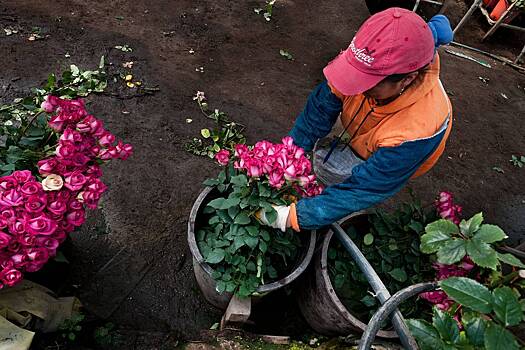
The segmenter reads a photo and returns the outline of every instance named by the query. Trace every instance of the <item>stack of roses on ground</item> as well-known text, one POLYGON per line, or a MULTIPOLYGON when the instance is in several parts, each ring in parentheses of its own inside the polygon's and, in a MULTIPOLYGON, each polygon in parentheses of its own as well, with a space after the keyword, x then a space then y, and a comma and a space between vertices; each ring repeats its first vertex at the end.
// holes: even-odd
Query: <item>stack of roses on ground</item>
POLYGON ((22 280, 23 272, 33 272, 42 268, 49 258, 55 256, 58 247, 66 238, 68 234, 85 221, 85 208, 95 209, 107 186, 99 179, 102 175, 100 165, 112 159, 126 159, 132 154, 132 146, 119 140, 115 145, 116 137, 103 127, 103 122, 88 113, 82 100, 65 100, 49 95, 42 104, 42 110, 52 114, 48 124, 58 135, 58 144, 52 148, 55 154, 35 163, 34 175, 30 170, 17 170, 8 176, 0 177, 0 287, 13 285, 22 280))
POLYGON ((283 274, 296 257, 301 243, 300 239, 301 235, 288 228, 285 233, 262 224, 257 218, 263 210, 268 222, 275 222, 277 214, 274 205, 289 205, 303 197, 319 194, 323 188, 317 183, 312 171, 312 166, 303 149, 293 144, 292 137, 285 137, 280 144, 267 141, 261 141, 252 146, 241 144, 236 145, 234 155, 225 149, 218 152, 215 158, 225 168, 216 179, 209 179, 203 184, 215 187, 215 198, 208 202, 203 211, 202 222, 196 233, 198 247, 206 262, 214 268, 213 277, 217 283, 217 292, 235 292, 238 296, 245 297, 254 293, 260 285, 269 280, 274 280, 283 274))

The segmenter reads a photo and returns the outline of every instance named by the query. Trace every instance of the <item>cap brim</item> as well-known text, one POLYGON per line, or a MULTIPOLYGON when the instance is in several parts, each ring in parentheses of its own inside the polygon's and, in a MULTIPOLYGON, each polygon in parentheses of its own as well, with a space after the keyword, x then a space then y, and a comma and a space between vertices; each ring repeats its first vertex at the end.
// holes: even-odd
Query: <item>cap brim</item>
POLYGON ((323 72, 326 78, 331 85, 342 94, 348 96, 356 95, 365 92, 376 85, 386 77, 384 76, 371 74, 362 72, 350 64, 346 57, 346 52, 343 52, 328 64, 323 70, 323 72))

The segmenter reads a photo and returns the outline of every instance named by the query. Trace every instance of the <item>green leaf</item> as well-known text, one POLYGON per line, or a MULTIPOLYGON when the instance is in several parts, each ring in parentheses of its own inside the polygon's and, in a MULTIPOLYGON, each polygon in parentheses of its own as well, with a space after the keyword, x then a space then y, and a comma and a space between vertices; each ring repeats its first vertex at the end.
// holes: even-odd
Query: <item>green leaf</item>
MULTIPOLYGON (((377 300, 373 297, 371 295, 367 294, 361 299, 360 300, 362 303, 368 307, 371 307, 377 304, 377 300)), ((339 276, 341 276, 340 274, 339 276)), ((344 276, 343 277, 344 279, 344 276)), ((343 281, 344 283, 344 280, 343 281)))
POLYGON ((217 249, 213 249, 208 256, 207 256, 205 261, 208 263, 215 264, 219 263, 220 262, 224 259, 225 255, 225 253, 224 249, 220 249, 216 248, 217 249))
POLYGON ((524 264, 517 258, 513 255, 509 253, 505 254, 499 253, 497 251, 497 257, 500 261, 510 265, 515 266, 520 268, 525 269, 525 264, 524 264))
POLYGON ((466 335, 470 343, 475 346, 479 347, 483 346, 486 329, 487 326, 486 321, 478 317, 473 319, 466 323, 465 328, 466 335))
POLYGON ((419 346, 423 350, 430 350, 441 349, 445 346, 438 332, 433 325, 424 320, 414 319, 407 319, 406 322, 408 326, 410 331, 417 341, 419 346))
POLYGON ((480 226, 483 221, 483 214, 480 212, 468 220, 467 221, 463 220, 461 222, 459 226, 460 228, 461 233, 462 233, 468 237, 470 237, 478 230, 480 226))
POLYGON ((429 224, 425 227, 426 234, 421 236, 421 243, 420 248, 423 253, 429 254, 437 252, 441 247, 451 239, 451 233, 457 233, 458 229, 456 225, 450 221, 442 219, 429 224))
POLYGON ((217 281, 215 290, 220 294, 222 294, 226 289, 226 284, 225 282, 221 280, 222 281, 217 281))
POLYGON ((205 138, 209 138, 211 134, 209 129, 208 129, 204 128, 206 129, 201 129, 201 135, 205 138))
POLYGON ((492 270, 496 270, 498 265, 497 255, 495 250, 491 246, 486 243, 476 240, 471 240, 467 242, 466 251, 474 263, 482 267, 491 268, 492 270))
POLYGON ((226 199, 224 198, 218 198, 213 200, 208 203, 208 207, 209 206, 213 208, 222 210, 227 209, 231 207, 239 205, 240 202, 240 198, 234 197, 226 199))
POLYGON ((259 230, 257 226, 256 226, 250 225, 252 226, 246 226, 245 228, 249 235, 254 237, 258 236, 259 232, 259 230))
POLYGON ((476 240, 487 243, 493 243, 508 238, 504 231, 499 227, 495 225, 487 224, 481 225, 481 227, 475 235, 474 234, 473 240, 476 240))
POLYGON ((465 241, 461 239, 453 239, 448 241, 438 250, 437 255, 438 261, 443 264, 453 264, 461 260, 465 256, 466 252, 465 245, 465 241))
POLYGON ((228 214, 232 220, 233 219, 236 217, 240 210, 240 207, 238 206, 233 206, 229 208, 228 209, 228 214))
POLYGON ((256 237, 252 237, 248 235, 247 235, 243 237, 244 241, 248 247, 249 246, 252 249, 256 247, 259 242, 259 239, 256 237))
POLYGON ((236 236, 234 239, 233 244, 233 252, 237 251, 240 248, 245 245, 245 242, 244 237, 240 236, 236 236))
POLYGON ((493 322, 489 322, 486 331, 484 340, 485 350, 518 350, 519 346, 515 338, 512 333, 507 330, 499 325, 493 322))
POLYGON ((449 313, 440 310, 436 307, 434 307, 433 314, 433 324, 439 333, 441 337, 444 341, 449 342, 455 343, 459 338, 459 330, 457 322, 455 321, 449 313))
POLYGON ((496 288, 493 292, 493 304, 494 312, 498 320, 506 326, 512 326, 516 325, 520 323, 523 317, 523 313, 518 298, 511 288, 507 286, 502 286, 504 287, 496 288))
POLYGON ((400 282, 405 282, 407 279, 407 274, 405 270, 401 268, 395 268, 388 272, 388 273, 391 277, 400 282))
POLYGON ((219 181, 216 179, 208 179, 203 182, 204 187, 205 186, 215 186, 219 184, 219 181))
POLYGON ((223 204, 226 200, 225 198, 218 198, 209 202, 207 205, 215 209, 221 209, 223 204))
POLYGON ((239 175, 238 175, 231 177, 230 181, 233 185, 240 186, 245 186, 248 184, 248 180, 246 176, 247 175, 241 174, 239 175))
POLYGON ((236 224, 245 225, 250 223, 251 221, 250 217, 244 212, 240 212, 235 218, 234 223, 236 224))
POLYGON ((272 207, 267 210, 265 210, 265 214, 266 218, 267 219, 269 223, 274 223, 277 219, 277 211, 272 207))
POLYGON ((262 240, 259 240, 259 249, 262 253, 266 253, 266 252, 268 248, 268 246, 266 242, 262 240))
POLYGON ((373 242, 374 241, 374 237, 371 233, 367 233, 363 238, 363 243, 366 245, 371 245, 373 242))
POLYGON ((450 298, 462 305, 476 311, 483 313, 489 313, 492 309, 492 296, 488 288, 476 281, 465 277, 451 277, 439 282, 440 286, 450 298))

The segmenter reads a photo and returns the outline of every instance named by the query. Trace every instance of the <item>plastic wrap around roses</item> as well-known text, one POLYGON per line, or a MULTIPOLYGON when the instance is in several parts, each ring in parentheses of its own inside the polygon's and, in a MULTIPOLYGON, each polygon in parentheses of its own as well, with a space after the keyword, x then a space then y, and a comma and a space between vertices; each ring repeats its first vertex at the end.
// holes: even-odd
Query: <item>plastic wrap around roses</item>
POLYGON ((68 234, 85 221, 85 208, 95 209, 107 186, 99 179, 102 175, 100 164, 112 159, 127 159, 133 152, 132 146, 116 140, 115 136, 104 129, 102 121, 87 113, 83 100, 65 100, 49 95, 41 106, 44 111, 53 114, 48 124, 59 136, 54 156, 41 160, 37 163, 38 175, 28 170, 19 170, 0 178, 0 287, 13 285, 22 280, 24 272, 33 272, 42 268, 49 258, 55 256, 58 247, 66 238, 68 234))
POLYGON ((217 153, 215 158, 220 165, 227 165, 231 160, 235 168, 246 172, 249 177, 259 179, 267 180, 270 186, 276 189, 280 189, 287 182, 292 185, 298 193, 305 196, 314 196, 322 193, 323 187, 317 183, 315 175, 311 174, 312 168, 310 160, 306 157, 303 149, 293 144, 293 139, 288 136, 283 138, 281 144, 274 144, 265 140, 257 142, 252 148, 244 144, 239 144, 235 146, 235 152, 232 160, 229 150, 222 150, 217 153))

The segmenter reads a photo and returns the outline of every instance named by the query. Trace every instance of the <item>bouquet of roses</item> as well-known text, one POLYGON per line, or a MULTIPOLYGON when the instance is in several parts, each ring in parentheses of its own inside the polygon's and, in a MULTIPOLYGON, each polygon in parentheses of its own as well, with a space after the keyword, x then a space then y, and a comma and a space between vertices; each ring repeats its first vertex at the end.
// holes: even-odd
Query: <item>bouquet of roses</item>
POLYGON ((42 268, 49 258, 55 256, 58 247, 66 238, 68 234, 85 221, 85 208, 95 209, 107 186, 99 179, 102 175, 100 165, 112 159, 127 159, 132 153, 132 146, 121 141, 115 144, 116 139, 114 135, 104 129, 102 121, 87 113, 82 99, 66 100, 53 96, 47 96, 41 106, 42 112, 53 113, 49 120, 50 134, 56 133, 58 141, 57 145, 46 145, 41 153, 49 155, 35 164, 35 168, 30 170, 17 170, 6 176, 0 177, 0 287, 13 285, 22 280, 22 272, 33 272, 42 268))
POLYGON ((285 233, 261 224, 256 215, 262 211, 269 222, 276 221, 275 205, 289 205, 304 196, 311 196, 321 193, 322 189, 311 172, 312 166, 303 149, 293 144, 292 137, 285 137, 280 144, 274 144, 268 141, 260 141, 252 147, 242 144, 236 145, 234 155, 226 150, 219 151, 215 157, 218 163, 226 167, 216 179, 209 179, 203 184, 217 188, 218 197, 210 201, 204 209, 207 221, 197 232, 198 247, 207 262, 214 267, 213 277, 217 282, 217 292, 234 292, 240 296, 247 296, 255 292, 266 279, 275 279, 286 270, 288 263, 295 258, 300 242, 298 234, 289 229, 285 233))

